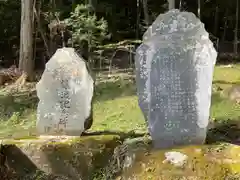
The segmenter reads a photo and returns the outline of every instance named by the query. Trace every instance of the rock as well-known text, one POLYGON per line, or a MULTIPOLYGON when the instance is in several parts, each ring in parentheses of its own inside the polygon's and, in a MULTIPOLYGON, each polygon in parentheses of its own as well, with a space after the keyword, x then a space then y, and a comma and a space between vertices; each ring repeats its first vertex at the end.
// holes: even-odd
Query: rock
POLYGON ((196 144, 201 144, 205 142, 207 128, 209 121, 209 114, 211 102, 211 92, 213 71, 216 61, 217 53, 213 46, 208 34, 204 28, 204 24, 192 13, 186 12, 181 12, 178 10, 172 10, 164 14, 159 15, 152 25, 148 28, 143 37, 143 43, 137 48, 136 63, 136 82, 139 101, 139 105, 148 123, 149 130, 155 147, 162 148, 169 148, 177 145, 196 144))
MULTIPOLYGON (((122 162, 118 163, 121 165, 129 164, 127 168, 121 167, 122 171, 114 174, 111 179, 133 180, 131 179, 144 180, 148 179, 155 180, 214 180, 238 180, 240 177, 240 147, 235 145, 229 144, 202 145, 194 146, 188 146, 170 149, 162 150, 151 149, 151 145, 141 144, 136 145, 130 145, 126 148, 123 144, 123 148, 128 150, 122 158, 122 162)), ((115 165, 111 165, 112 170, 117 166, 117 162, 115 165)))
MULTIPOLYGON (((1 149, 1 155, 5 156, 6 161, 4 164, 9 168, 8 171, 18 180, 34 180, 38 179, 45 180, 59 180, 63 179, 76 180, 87 180, 91 179, 108 180, 120 179, 125 180, 130 180, 134 179, 141 180, 149 179, 168 180, 223 180, 239 180, 240 174, 240 146, 225 143, 210 145, 188 146, 162 150, 157 150, 152 148, 151 141, 148 137, 130 139, 123 142, 121 135, 103 135, 99 136, 65 137, 58 138, 49 136, 32 139, 17 140, 5 139, 2 142, 4 149, 1 149)), ((7 178, 9 179, 14 180, 14 178, 7 178)))
POLYGON ((171 152, 167 152, 165 153, 165 157, 166 159, 162 162, 166 163, 164 162, 169 162, 174 165, 176 166, 180 166, 180 167, 184 165, 185 164, 188 157, 188 156, 184 154, 179 152, 174 152, 175 151, 171 152))
POLYGON ((100 135, 102 136, 78 137, 67 137, 57 138, 47 136, 34 139, 16 140, 5 139, 3 142, 4 148, 3 154, 6 156, 7 161, 6 163, 17 179, 25 180, 34 180, 38 179, 45 180, 59 180, 63 179, 76 180, 86 180, 93 179, 100 173, 102 168, 105 167, 112 156, 115 147, 121 144, 121 137, 117 135, 100 135))
POLYGON ((237 86, 234 86, 227 90, 228 92, 227 91, 229 99, 234 102, 238 104, 240 104, 240 86, 239 85, 235 85, 237 86))
POLYGON ((4 85, 5 84, 11 82, 9 81, 14 81, 18 79, 22 74, 22 72, 14 65, 12 65, 12 66, 6 69, 4 68, 0 68, 0 86, 4 85))
POLYGON ((39 102, 37 112, 37 122, 36 126, 39 134, 59 135, 63 135, 77 136, 81 135, 83 131, 91 126, 92 116, 92 101, 94 85, 94 81, 88 71, 84 60, 75 52, 73 48, 61 48, 63 49, 58 49, 46 65, 46 68, 40 80, 36 86, 38 96, 40 101, 39 102), (86 123, 88 126, 86 129, 86 123))

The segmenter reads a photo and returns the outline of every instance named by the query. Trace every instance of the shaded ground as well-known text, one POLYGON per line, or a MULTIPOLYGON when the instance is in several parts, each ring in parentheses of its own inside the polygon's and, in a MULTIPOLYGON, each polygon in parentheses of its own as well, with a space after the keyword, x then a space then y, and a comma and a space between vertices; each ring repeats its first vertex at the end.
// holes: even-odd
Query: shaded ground
POLYGON ((226 142, 234 144, 240 146, 240 122, 239 120, 233 121, 230 120, 230 122, 226 121, 218 122, 218 123, 216 122, 213 128, 209 129, 206 142, 208 144, 213 144, 217 142, 226 142))

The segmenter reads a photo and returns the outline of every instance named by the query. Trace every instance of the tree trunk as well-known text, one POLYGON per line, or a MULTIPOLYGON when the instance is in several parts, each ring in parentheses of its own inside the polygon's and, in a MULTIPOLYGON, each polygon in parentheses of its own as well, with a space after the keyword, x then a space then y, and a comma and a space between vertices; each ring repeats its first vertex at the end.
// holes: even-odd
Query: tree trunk
POLYGON ((239 2, 240 1, 236 0, 236 22, 235 31, 234 46, 234 54, 237 55, 238 53, 238 26, 239 14, 238 16, 239 12, 239 6, 238 8, 239 4, 239 2))
POLYGON ((169 10, 174 9, 175 9, 175 0, 168 0, 168 3, 169 7, 168 5, 169 9, 169 10))
POLYGON ((150 23, 149 15, 148 10, 148 0, 142 0, 143 7, 144 13, 145 24, 147 25, 147 29, 149 27, 150 23))
POLYGON ((182 0, 180 0, 179 3, 179 9, 182 10, 182 0))
MULTIPOLYGON (((87 46, 88 50, 87 48, 88 54, 87 52, 88 56, 87 54, 88 58, 86 59, 88 60, 87 62, 90 68, 93 68, 94 62, 93 64, 92 53, 92 33, 93 33, 91 29, 89 29, 88 32, 88 41, 87 46)), ((92 0, 88 0, 88 2, 87 2, 89 7, 91 7, 88 11, 88 16, 92 15, 93 11, 92 13, 92 8, 93 4, 92 0)))
POLYGON ((33 62, 33 22, 32 24, 33 16, 33 0, 21 0, 21 21, 20 40, 20 50, 19 65, 19 69, 21 70, 28 76, 29 80, 32 80, 33 76, 33 67, 34 69, 33 62))
POLYGON ((218 30, 219 26, 218 28, 219 18, 219 8, 220 7, 216 6, 215 14, 215 18, 214 29, 214 35, 217 37, 218 30))
POLYGON ((139 32, 140 18, 140 0, 136 0, 137 6, 137 13, 136 17, 137 15, 136 22, 136 39, 139 39, 139 32))
POLYGON ((37 10, 34 6, 34 12, 37 23, 38 26, 36 27, 38 28, 37 31, 39 31, 41 36, 44 43, 44 45, 46 49, 46 53, 49 59, 51 56, 50 51, 48 46, 46 36, 45 38, 44 32, 41 25, 40 12, 40 6, 39 4, 38 8, 37 10))
POLYGON ((201 0, 198 0, 198 18, 201 19, 201 0))
POLYGON ((227 8, 225 13, 224 20, 225 18, 224 23, 224 27, 223 34, 221 38, 221 42, 224 42, 225 40, 226 34, 228 23, 228 10, 227 8))
POLYGON ((94 5, 93 0, 88 0, 88 3, 90 7, 90 11, 94 13, 95 13, 95 5, 94 7, 95 3, 94 5))

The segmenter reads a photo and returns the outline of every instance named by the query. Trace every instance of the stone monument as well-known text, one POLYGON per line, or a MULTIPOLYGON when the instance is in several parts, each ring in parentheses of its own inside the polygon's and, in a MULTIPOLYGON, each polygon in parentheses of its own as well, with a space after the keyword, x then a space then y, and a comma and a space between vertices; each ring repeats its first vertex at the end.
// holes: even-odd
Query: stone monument
POLYGON ((39 102, 37 110, 37 123, 36 125, 38 133, 42 135, 59 135, 80 136, 85 129, 84 125, 91 115, 92 113, 92 101, 94 85, 94 81, 88 71, 84 59, 77 54, 73 48, 60 48, 56 52, 46 64, 45 70, 40 80, 36 86, 37 91, 37 95, 40 101, 39 102))
POLYGON ((137 89, 139 100, 139 105, 147 121, 150 134, 152 138, 154 146, 158 148, 168 148, 174 146, 193 144, 201 144, 205 142, 207 128, 209 121, 209 114, 211 102, 211 92, 213 72, 216 61, 217 53, 202 22, 192 13, 184 12, 175 9, 163 14, 159 15, 152 25, 148 28, 143 37, 143 43, 138 47, 135 61, 136 65, 136 77, 137 89))

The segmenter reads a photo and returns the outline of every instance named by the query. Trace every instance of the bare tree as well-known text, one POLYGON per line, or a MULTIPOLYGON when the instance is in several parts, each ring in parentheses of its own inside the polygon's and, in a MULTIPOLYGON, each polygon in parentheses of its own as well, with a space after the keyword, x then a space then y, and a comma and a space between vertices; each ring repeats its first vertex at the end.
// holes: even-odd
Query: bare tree
POLYGON ((234 54, 236 54, 237 56, 238 50, 238 27, 239 13, 239 0, 236 0, 236 22, 235 31, 234 46, 234 54))
POLYGON ((21 21, 20 40, 20 50, 19 65, 19 69, 23 71, 27 76, 31 80, 33 77, 33 31, 33 0, 21 0, 21 21))

